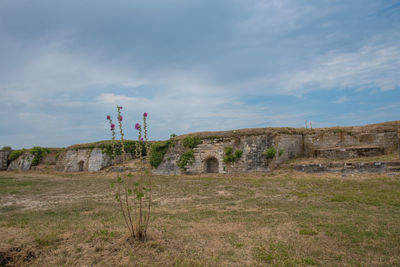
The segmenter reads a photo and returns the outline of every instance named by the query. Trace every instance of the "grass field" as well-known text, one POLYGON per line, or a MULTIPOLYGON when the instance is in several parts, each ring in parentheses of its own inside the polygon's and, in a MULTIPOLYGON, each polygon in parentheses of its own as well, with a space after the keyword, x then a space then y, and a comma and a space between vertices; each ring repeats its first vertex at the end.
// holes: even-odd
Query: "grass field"
POLYGON ((304 174, 287 170, 266 174, 254 174, 231 176, 156 176, 151 178, 154 183, 153 193, 154 207, 147 240, 143 242, 128 243, 123 219, 113 198, 110 185, 116 174, 71 174, 30 172, 24 173, 0 172, 0 265, 53 266, 129 265, 138 266, 358 266, 400 266, 400 176, 370 175, 343 176, 339 174, 304 174))

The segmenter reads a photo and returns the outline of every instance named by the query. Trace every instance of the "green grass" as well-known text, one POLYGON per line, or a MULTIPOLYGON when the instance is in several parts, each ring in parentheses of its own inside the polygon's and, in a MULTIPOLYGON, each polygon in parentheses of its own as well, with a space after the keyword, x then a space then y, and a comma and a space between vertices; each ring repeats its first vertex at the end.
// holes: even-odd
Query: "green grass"
POLYGON ((313 175, 282 172, 267 175, 209 176, 152 176, 154 202, 148 241, 135 243, 132 248, 126 241, 127 235, 123 219, 113 198, 110 183, 115 178, 94 174, 59 174, 15 173, 1 172, 0 180, 0 233, 7 233, 0 247, 22 244, 30 246, 41 253, 31 261, 33 265, 75 265, 108 264, 119 265, 136 264, 146 266, 150 265, 187 266, 231 265, 244 266, 330 266, 353 265, 395 266, 400 264, 400 177, 379 175, 357 176, 344 178, 339 175, 313 175))

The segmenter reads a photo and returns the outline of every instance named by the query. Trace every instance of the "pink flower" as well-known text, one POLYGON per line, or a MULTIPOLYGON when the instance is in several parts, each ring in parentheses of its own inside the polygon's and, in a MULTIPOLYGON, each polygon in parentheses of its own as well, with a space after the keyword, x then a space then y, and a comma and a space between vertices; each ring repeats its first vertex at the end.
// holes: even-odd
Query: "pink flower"
POLYGON ((120 110, 124 108, 121 106, 117 106, 118 110, 120 110))
POLYGON ((149 116, 148 115, 148 113, 146 112, 142 115, 145 117, 149 116))
POLYGON ((138 130, 142 129, 141 128, 140 124, 138 123, 135 124, 135 129, 138 130))
POLYGON ((144 140, 143 136, 141 139, 142 143, 144 140))
POLYGON ((110 120, 111 119, 110 115, 107 115, 107 120, 110 120))
POLYGON ((114 130, 115 128, 115 124, 111 124, 111 130, 114 130))
POLYGON ((119 115, 118 117, 118 121, 121 122, 123 119, 122 115, 119 115))

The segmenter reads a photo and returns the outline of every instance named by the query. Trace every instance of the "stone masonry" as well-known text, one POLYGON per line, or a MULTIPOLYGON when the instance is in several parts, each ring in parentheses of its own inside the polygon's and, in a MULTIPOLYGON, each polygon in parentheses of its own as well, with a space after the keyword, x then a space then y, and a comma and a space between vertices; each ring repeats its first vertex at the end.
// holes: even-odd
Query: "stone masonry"
POLYGON ((12 161, 8 167, 8 170, 11 171, 27 171, 31 168, 34 157, 35 156, 29 153, 24 153, 23 155, 19 156, 16 160, 12 161))
MULTIPOLYGON (((331 158, 343 158, 379 155, 400 152, 399 141, 400 137, 399 122, 387 122, 373 125, 350 127, 341 127, 314 129, 288 128, 260 128, 218 132, 201 132, 176 137, 173 145, 169 147, 160 165, 151 171, 156 174, 178 175, 184 173, 198 174, 205 173, 226 173, 267 172, 290 159, 301 157, 314 157, 319 156, 331 158), (194 155, 194 161, 182 170, 177 164, 182 154, 189 149, 183 146, 183 139, 189 136, 201 137, 202 143, 193 149, 194 155), (241 157, 230 163, 224 162, 225 150, 228 146, 234 151, 239 150, 243 153, 241 157), (267 159, 263 153, 269 148, 275 148, 276 152, 274 159, 267 159)), ((98 171, 112 165, 110 157, 99 148, 81 148, 73 146, 60 154, 57 161, 56 168, 60 171, 98 171)), ((119 161, 114 160, 114 164, 119 161)))
POLYGON ((220 173, 243 172, 265 172, 290 159, 301 157, 313 157, 318 156, 336 159, 383 155, 399 151, 399 144, 400 134, 396 122, 389 122, 380 124, 357 127, 340 127, 321 129, 297 129, 279 128, 275 129, 269 128, 246 129, 233 131, 195 133, 179 137, 178 142, 174 147, 169 148, 161 164, 153 172, 157 174, 173 174, 190 173, 197 174, 216 171, 220 173), (187 136, 198 136, 202 138, 202 143, 194 149, 195 161, 183 171, 176 165, 185 149, 180 141, 187 136), (237 161, 230 163, 224 163, 224 151, 226 147, 232 147, 233 151, 242 150, 242 155, 237 161), (266 149, 274 146, 277 152, 273 160, 267 160, 263 154, 266 149))
POLYGON ((0 170, 7 170, 8 164, 8 157, 11 152, 10 150, 0 150, 0 170))
POLYGON ((87 171, 92 172, 99 171, 104 168, 111 165, 111 159, 108 154, 102 153, 101 149, 97 148, 92 149, 74 149, 66 151, 60 155, 56 166, 57 170, 67 172, 72 172, 87 171))

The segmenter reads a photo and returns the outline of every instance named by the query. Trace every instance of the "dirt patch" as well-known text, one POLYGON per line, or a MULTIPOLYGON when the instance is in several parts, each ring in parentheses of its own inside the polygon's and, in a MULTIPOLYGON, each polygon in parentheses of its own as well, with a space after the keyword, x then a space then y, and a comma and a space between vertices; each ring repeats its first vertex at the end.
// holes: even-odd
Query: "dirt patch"
POLYGON ((40 255, 40 252, 36 250, 30 248, 26 248, 22 246, 18 247, 12 247, 5 251, 0 251, 0 266, 18 266, 27 265, 39 255, 40 255))
POLYGON ((2 227, 0 233, 0 266, 23 266, 30 265, 29 263, 41 254, 40 250, 31 245, 32 239, 28 237, 27 233, 22 229, 18 228, 6 227, 2 227))

